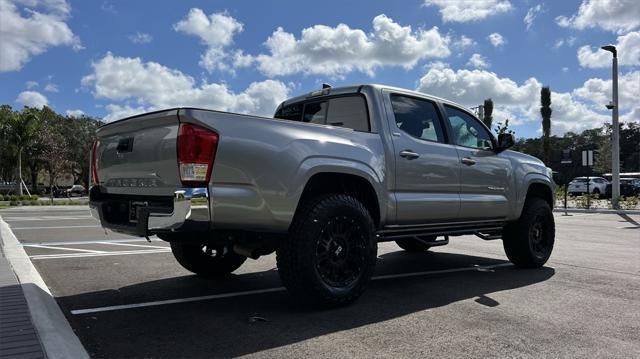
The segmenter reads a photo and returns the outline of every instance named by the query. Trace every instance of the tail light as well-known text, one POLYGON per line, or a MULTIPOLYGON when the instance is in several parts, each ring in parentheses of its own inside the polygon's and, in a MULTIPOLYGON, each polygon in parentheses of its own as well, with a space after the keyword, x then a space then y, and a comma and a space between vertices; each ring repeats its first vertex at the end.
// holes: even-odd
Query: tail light
POLYGON ((181 123, 179 127, 177 143, 177 154, 181 183, 186 186, 195 187, 206 186, 211 178, 211 174, 219 137, 217 133, 211 130, 195 125, 187 123, 181 123))
POLYGON ((99 185, 99 180, 97 172, 97 158, 96 154, 97 148, 99 144, 99 141, 95 140, 93 144, 92 150, 91 161, 91 179, 92 185, 99 185))

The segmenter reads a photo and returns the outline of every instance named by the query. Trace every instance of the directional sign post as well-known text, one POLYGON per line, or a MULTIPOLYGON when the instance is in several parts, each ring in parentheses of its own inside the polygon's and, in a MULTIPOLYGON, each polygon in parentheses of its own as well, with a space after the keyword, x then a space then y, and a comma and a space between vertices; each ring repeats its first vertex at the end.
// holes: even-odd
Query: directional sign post
MULTIPOLYGON (((590 167, 588 173, 592 172, 591 171, 590 169, 593 164, 593 150, 586 150, 582 151, 582 166, 590 167)), ((589 173, 587 176, 587 182, 586 186, 587 192, 587 209, 591 208, 590 207, 590 195, 591 197, 590 188, 590 180, 589 173)))

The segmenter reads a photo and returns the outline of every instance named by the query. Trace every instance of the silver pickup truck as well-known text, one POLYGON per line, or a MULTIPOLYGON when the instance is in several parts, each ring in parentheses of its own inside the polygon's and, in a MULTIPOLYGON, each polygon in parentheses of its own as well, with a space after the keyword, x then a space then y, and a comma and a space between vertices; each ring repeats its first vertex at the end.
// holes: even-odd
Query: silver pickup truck
POLYGON ((452 102, 420 93, 377 84, 337 88, 328 87, 283 102, 277 109, 274 118, 268 118, 190 108, 179 108, 149 113, 110 123, 98 129, 92 156, 90 209, 106 229, 141 236, 155 235, 170 242, 174 256, 183 267, 202 276, 221 276, 238 269, 245 260, 276 252, 279 273, 286 288, 301 302, 322 306, 344 305, 355 300, 364 290, 374 271, 378 242, 394 241, 405 251, 426 251, 431 247, 447 244, 451 236, 474 234, 485 240, 502 239, 507 257, 518 267, 540 267, 548 260, 554 244, 553 185, 551 170, 534 157, 508 150, 515 143, 510 133, 496 137, 470 111, 452 102))

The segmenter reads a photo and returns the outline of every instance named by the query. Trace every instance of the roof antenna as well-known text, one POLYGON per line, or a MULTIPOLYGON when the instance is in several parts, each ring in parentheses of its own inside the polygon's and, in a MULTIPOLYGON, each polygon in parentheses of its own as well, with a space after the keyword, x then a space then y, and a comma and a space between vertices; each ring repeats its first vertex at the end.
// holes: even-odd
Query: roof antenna
POLYGON ((322 85, 322 89, 331 89, 332 87, 332 86, 326 83, 323 83, 322 85))

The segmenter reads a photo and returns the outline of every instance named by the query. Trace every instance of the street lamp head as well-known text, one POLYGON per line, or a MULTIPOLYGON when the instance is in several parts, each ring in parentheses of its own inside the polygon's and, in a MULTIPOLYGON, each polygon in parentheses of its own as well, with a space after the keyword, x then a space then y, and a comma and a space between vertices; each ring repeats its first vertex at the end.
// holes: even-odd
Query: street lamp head
POLYGON ((611 110, 615 108, 615 104, 614 106, 613 102, 608 102, 610 103, 606 105, 606 108, 609 110, 611 110))
POLYGON ((607 46, 602 46, 601 49, 608 51, 612 53, 614 58, 618 57, 617 56, 617 51, 615 46, 611 45, 605 45, 607 46))

